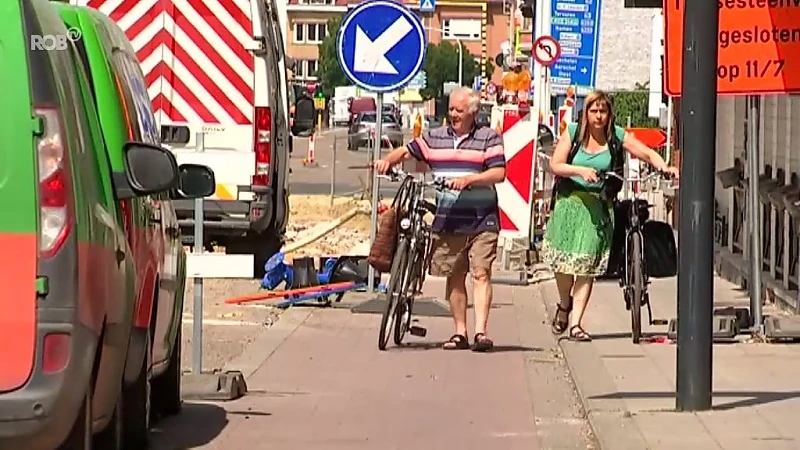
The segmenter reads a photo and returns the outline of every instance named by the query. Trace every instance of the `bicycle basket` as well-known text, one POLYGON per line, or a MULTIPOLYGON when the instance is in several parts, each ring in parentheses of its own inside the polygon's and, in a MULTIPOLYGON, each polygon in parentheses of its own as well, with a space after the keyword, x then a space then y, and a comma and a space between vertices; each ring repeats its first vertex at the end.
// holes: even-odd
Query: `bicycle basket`
POLYGON ((392 261, 396 247, 396 243, 398 227, 398 211, 396 207, 391 207, 380 216, 378 222, 378 227, 375 238, 370 248, 367 262, 380 272, 390 272, 392 261))
POLYGON ((377 230, 375 238, 371 245, 367 261, 376 271, 384 273, 390 272, 393 259, 397 245, 397 238, 402 208, 399 204, 401 198, 406 197, 406 188, 410 180, 407 179, 402 183, 395 196, 391 206, 379 217, 377 230))

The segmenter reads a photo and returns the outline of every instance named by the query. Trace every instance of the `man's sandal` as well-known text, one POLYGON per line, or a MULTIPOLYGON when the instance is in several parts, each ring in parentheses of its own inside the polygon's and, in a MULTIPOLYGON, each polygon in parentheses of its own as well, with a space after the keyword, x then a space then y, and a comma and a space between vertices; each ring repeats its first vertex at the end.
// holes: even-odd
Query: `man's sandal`
POLYGON ((592 340, 592 337, 579 325, 575 325, 570 328, 569 333, 569 338, 571 341, 584 342, 588 342, 592 340), (574 331, 577 330, 577 332, 574 331))
POLYGON ((493 348, 493 341, 487 337, 484 333, 477 333, 474 337, 474 344, 472 350, 476 352, 487 352, 493 348))
POLYGON ((551 329, 552 333, 558 335, 563 333, 567 328, 569 324, 569 315, 572 310, 572 303, 570 297, 570 306, 567 308, 562 307, 560 302, 556 304, 557 308, 556 312, 551 323, 551 329), (559 316, 563 313, 565 315, 563 320, 559 320, 559 316))
POLYGON ((454 334, 451 338, 442 345, 443 349, 448 350, 462 350, 469 349, 469 343, 467 337, 463 335, 458 334, 454 334))

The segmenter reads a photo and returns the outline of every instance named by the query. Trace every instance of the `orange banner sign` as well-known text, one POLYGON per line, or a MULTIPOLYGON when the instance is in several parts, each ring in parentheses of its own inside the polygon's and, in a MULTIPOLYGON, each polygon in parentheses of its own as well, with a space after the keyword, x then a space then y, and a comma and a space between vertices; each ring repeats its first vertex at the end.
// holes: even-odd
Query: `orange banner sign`
MULTIPOLYGON (((718 40, 719 50, 717 74, 718 78, 718 93, 738 95, 800 92, 800 0, 717 0, 719 8, 719 27, 718 40)), ((664 84, 665 92, 671 96, 680 96, 682 75, 684 0, 664 0, 665 41, 664 84)))

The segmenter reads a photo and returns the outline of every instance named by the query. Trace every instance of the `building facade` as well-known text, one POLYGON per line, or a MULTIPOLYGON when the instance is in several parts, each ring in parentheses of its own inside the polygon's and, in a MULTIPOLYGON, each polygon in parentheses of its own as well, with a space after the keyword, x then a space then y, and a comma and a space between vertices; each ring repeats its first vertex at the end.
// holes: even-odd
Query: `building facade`
MULTIPOLYGON (((495 62, 496 57, 513 38, 516 25, 511 23, 510 9, 512 0, 437 0, 434 13, 419 13, 428 34, 430 42, 435 44, 446 40, 457 46, 462 45, 464 51, 472 55, 480 65, 490 60, 494 69, 493 74, 485 74, 490 81, 500 84, 503 71, 495 62)), ((651 19, 654 9, 624 9, 623 0, 602 0, 600 42, 599 46, 597 83, 599 88, 613 90, 633 88, 635 83, 648 81, 650 54, 651 19)), ((341 16, 360 2, 352 0, 289 0, 285 32, 288 55, 296 60, 295 80, 302 82, 315 82, 319 58, 318 46, 328 33, 327 22, 330 18, 341 16)), ((522 48, 530 48, 532 32, 530 19, 523 19, 519 22, 522 48)), ((403 1, 410 9, 419 12, 420 1, 413 2, 403 1)))

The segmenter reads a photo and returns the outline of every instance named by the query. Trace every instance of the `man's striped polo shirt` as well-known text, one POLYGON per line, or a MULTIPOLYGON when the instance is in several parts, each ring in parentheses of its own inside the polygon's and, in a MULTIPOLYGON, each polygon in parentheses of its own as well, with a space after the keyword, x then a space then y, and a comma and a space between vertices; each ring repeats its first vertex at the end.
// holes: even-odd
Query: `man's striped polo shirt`
MULTIPOLYGON (((490 168, 506 167, 502 137, 494 130, 488 127, 475 127, 466 135, 459 138, 450 126, 443 126, 423 133, 420 137, 413 140, 406 146, 413 157, 428 164, 431 168, 434 176, 441 176, 449 179, 480 173, 490 168)), ((433 225, 433 231, 439 233, 466 234, 475 234, 485 231, 499 231, 497 196, 494 186, 472 186, 464 191, 447 190, 437 191, 437 210, 433 225)))

